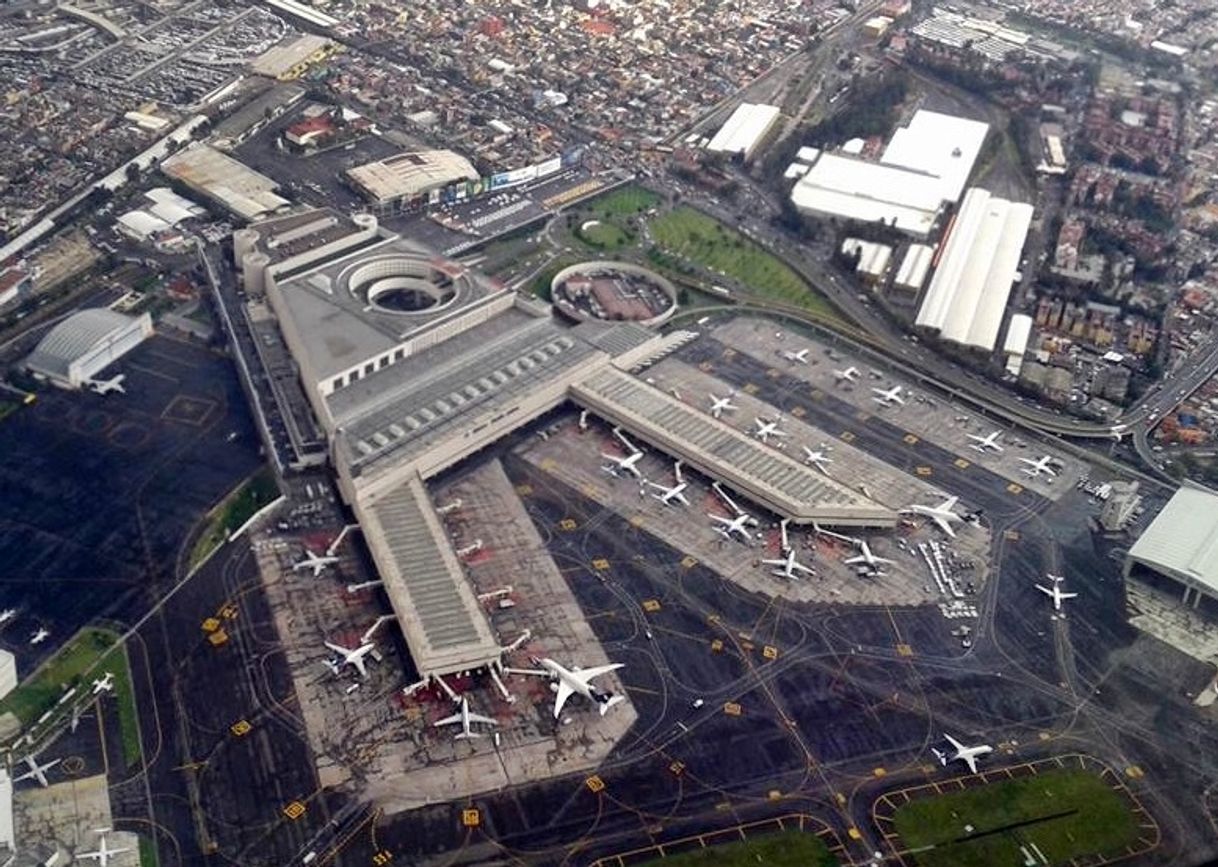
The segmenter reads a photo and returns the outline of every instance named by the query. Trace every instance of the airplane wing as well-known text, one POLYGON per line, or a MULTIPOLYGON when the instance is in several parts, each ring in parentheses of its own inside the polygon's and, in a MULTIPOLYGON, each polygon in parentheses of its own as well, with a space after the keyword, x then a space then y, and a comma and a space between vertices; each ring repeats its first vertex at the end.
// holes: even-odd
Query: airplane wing
POLYGON ((802 572, 810 575, 815 573, 812 568, 797 562, 792 562, 791 567, 793 570, 802 572))
POLYGON ((1052 590, 1039 584, 1035 584, 1035 588, 1048 595, 1052 596, 1054 595, 1052 590))
POLYGON ((688 498, 682 493, 676 493, 673 498, 677 500, 686 506, 690 505, 688 498))
POLYGON ((1062 599, 1075 598, 1079 595, 1077 592, 1063 592, 1058 594, 1058 598, 1062 599))
POLYGON ((944 733, 944 737, 957 751, 961 751, 965 750, 965 746, 949 734, 944 733))
POLYGON ((857 556, 841 561, 845 565, 853 565, 867 561, 866 558, 862 556, 857 556))
POLYGON ((364 656, 361 655, 350 658, 349 661, 357 670, 361 678, 366 678, 368 675, 364 656))
POLYGON ((958 496, 953 495, 945 500, 938 508, 941 510, 953 510, 959 499, 958 496))
POLYGON ((332 643, 328 641, 324 642, 325 647, 345 657, 346 655, 350 653, 350 649, 332 643))
POLYGON ((554 717, 558 718, 561 713, 563 707, 568 699, 575 692, 565 681, 559 680, 557 683, 557 688, 554 711, 554 717))
POLYGON ((572 673, 580 680, 586 684, 595 678, 618 669, 624 667, 624 663, 613 663, 605 665, 599 666, 579 670, 572 673))
MULTIPOLYGON (((462 720, 462 715, 458 712, 449 716, 436 721, 433 725, 436 727, 440 727, 449 725, 460 724, 462 720)), ((473 719, 473 715, 471 713, 471 719, 473 719)))
POLYGON ((479 723, 487 725, 496 726, 498 725, 498 720, 470 712, 467 717, 471 723, 479 723))
POLYGON ((787 562, 785 559, 778 560, 770 559, 764 559, 760 562, 765 565, 780 566, 785 566, 787 562))
POLYGON ((966 763, 972 773, 976 774, 977 770, 976 757, 971 754, 967 754, 960 757, 966 762, 966 763))
POLYGON ((948 519, 940 515, 936 514, 931 516, 940 529, 950 537, 954 538, 956 534, 948 519))

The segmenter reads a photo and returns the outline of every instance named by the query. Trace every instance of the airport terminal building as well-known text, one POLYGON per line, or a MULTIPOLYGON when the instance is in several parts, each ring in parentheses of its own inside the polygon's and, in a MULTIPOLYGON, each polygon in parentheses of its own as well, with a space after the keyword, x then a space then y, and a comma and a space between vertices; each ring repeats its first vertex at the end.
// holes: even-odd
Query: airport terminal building
POLYGON ((586 321, 572 326, 542 303, 378 227, 373 216, 349 217, 322 209, 252 225, 234 234, 234 253, 248 293, 271 308, 300 373, 302 389, 326 434, 341 493, 354 512, 421 676, 461 673, 496 663, 501 649, 428 496, 426 480, 570 400, 796 523, 891 527, 898 521, 895 512, 631 374, 697 336, 684 330, 662 335, 634 322, 586 321))
POLYGON ((1123 569, 1126 580, 1133 579, 1178 598, 1181 605, 1195 609, 1212 619, 1218 618, 1218 494, 1186 481, 1127 553, 1123 569))
POLYGON ((105 368, 141 343, 152 334, 153 328, 150 315, 145 313, 137 317, 128 316, 106 308, 80 310, 57 324, 45 335, 25 361, 27 369, 61 387, 79 389, 105 368))

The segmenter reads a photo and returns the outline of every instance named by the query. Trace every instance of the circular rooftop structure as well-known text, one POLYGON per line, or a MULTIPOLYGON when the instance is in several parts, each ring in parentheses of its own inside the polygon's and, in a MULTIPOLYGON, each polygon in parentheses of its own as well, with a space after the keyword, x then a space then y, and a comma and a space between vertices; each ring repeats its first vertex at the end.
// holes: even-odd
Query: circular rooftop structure
POLYGON ((670 281, 649 269, 623 262, 591 261, 567 267, 554 276, 551 282, 551 294, 555 307, 568 316, 577 320, 631 321, 650 326, 661 324, 671 317, 677 308, 677 290, 670 281))
POLYGON ((361 262, 344 275, 347 290, 367 308, 382 313, 398 315, 434 314, 450 306, 459 296, 465 281, 464 269, 454 263, 441 260, 396 253, 361 262))

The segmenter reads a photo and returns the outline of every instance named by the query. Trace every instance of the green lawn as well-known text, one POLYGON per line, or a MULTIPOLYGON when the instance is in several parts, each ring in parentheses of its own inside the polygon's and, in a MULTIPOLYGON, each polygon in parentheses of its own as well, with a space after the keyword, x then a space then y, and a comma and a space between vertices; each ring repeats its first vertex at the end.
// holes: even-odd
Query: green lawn
POLYGON ((793 270, 779 259, 731 228, 689 206, 680 206, 650 221, 651 234, 657 245, 668 254, 683 258, 709 271, 724 274, 725 282, 739 284, 760 296, 799 306, 826 316, 837 316, 832 307, 793 270))
POLYGON ((596 219, 608 220, 615 217, 624 217, 641 213, 657 205, 662 200, 658 194, 637 185, 626 185, 585 203, 582 207, 596 219))
POLYGON ((1034 844, 1052 864, 1066 863, 1079 856, 1108 856, 1120 853, 1138 837, 1135 821, 1125 800, 1095 774, 1077 770, 1056 770, 952 794, 911 801, 897 810, 893 819, 904 849, 913 851, 918 867, 988 867, 999 864, 1023 864, 1020 846, 1034 844), (964 826, 972 825, 971 834, 964 826))
POLYGON ((634 236, 616 223, 597 220, 593 220, 585 223, 578 228, 575 234, 583 243, 600 250, 617 250, 634 242, 634 236))
POLYGON ((158 867, 158 860, 156 848, 153 841, 149 838, 142 835, 139 838, 139 851, 140 867, 158 867))
POLYGON ((820 839, 811 834, 797 831, 781 831, 750 836, 748 840, 711 846, 645 862, 641 867, 700 867, 707 864, 716 867, 741 867, 761 864, 767 867, 830 867, 837 864, 820 839))
POLYGON ((138 716, 132 683, 129 658, 125 645, 115 649, 98 667, 96 677, 107 671, 114 672, 114 686, 113 695, 117 703, 124 760, 128 768, 139 763, 142 754, 138 716))
POLYGON ((207 515, 205 528, 199 536, 191 553, 190 564, 192 568, 204 560, 214 550, 228 538, 228 534, 238 529, 259 510, 274 500, 279 494, 274 475, 269 468, 264 468, 252 476, 207 515))

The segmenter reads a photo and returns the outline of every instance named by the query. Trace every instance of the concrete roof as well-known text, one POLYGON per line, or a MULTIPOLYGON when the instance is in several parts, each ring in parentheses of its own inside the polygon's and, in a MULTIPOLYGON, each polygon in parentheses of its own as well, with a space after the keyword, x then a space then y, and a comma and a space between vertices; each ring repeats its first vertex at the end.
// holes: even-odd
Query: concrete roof
POLYGON ((1129 558, 1163 572, 1181 581, 1202 589, 1209 595, 1218 595, 1218 494, 1185 482, 1164 508, 1130 549, 1129 558))
POLYGON ((161 171, 169 177, 178 179, 212 198, 240 217, 251 219, 290 203, 273 191, 279 187, 276 182, 215 149, 197 142, 161 162, 161 171))
POLYGON ((413 660, 421 675, 446 674, 478 668, 499 656, 498 643, 451 546, 442 523, 432 507, 421 479, 416 475, 379 497, 357 500, 354 506, 387 594, 402 629, 413 660))
POLYGON ((479 176, 473 165, 464 157, 450 150, 430 150, 404 153, 349 169, 346 175, 367 195, 379 202, 408 198, 438 189, 458 180, 476 180, 479 176))
POLYGON ((707 146, 707 151, 749 155, 780 115, 779 107, 762 104, 742 103, 733 113, 713 137, 707 146))
POLYGON ((941 180, 936 176, 900 167, 881 164, 842 154, 823 153, 795 185, 790 196, 796 208, 835 215, 864 222, 884 221, 912 234, 924 236, 930 231, 943 201, 941 180))
POLYGON ((958 201, 990 128, 986 123, 926 110, 917 110, 907 125, 895 131, 881 158, 881 163, 904 167, 934 175, 940 179, 939 189, 943 200, 954 202, 958 201))
POLYGON ((133 326, 139 320, 106 308, 91 308, 77 312, 55 325, 39 342, 26 361, 27 366, 39 372, 58 377, 67 377, 71 363, 90 352, 101 343, 133 326))
POLYGON ((707 475, 720 480, 778 514, 799 523, 823 522, 830 525, 895 527, 897 513, 717 419, 614 367, 605 367, 572 386, 573 399, 707 475))

